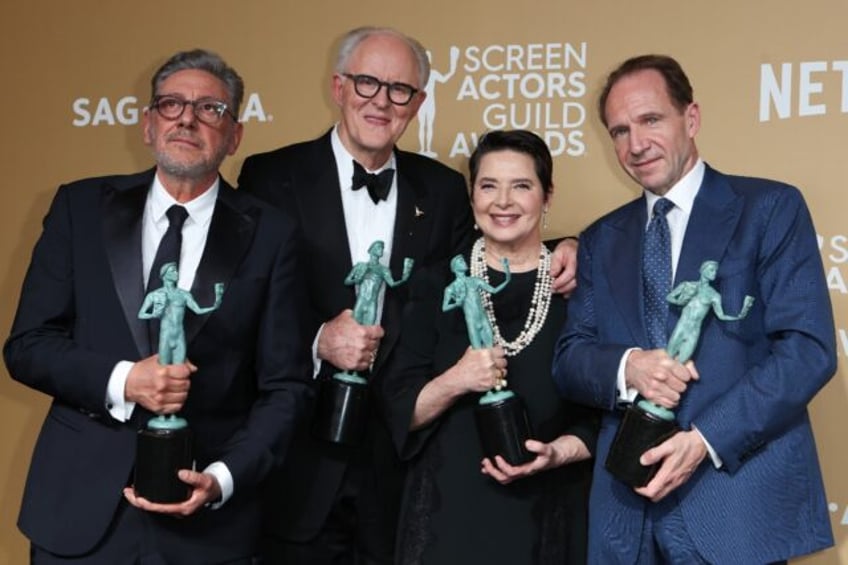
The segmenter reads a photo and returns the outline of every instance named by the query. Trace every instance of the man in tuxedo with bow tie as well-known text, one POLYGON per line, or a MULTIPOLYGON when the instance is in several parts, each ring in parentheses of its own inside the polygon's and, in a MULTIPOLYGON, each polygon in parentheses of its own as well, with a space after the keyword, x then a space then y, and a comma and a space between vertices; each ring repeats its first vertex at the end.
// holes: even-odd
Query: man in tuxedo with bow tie
MULTIPOLYGON (((417 269, 466 249, 472 236, 472 219, 464 179, 459 173, 430 159, 394 147, 421 105, 430 70, 427 53, 419 43, 391 28, 358 28, 347 33, 340 43, 330 93, 341 114, 338 123, 320 138, 247 158, 239 178, 239 188, 260 196, 296 217, 304 235, 305 247, 312 260, 306 275, 309 292, 308 334, 312 337, 318 380, 341 370, 369 371, 372 391, 379 390, 380 372, 397 341, 400 313, 407 296, 406 285, 386 290, 378 305, 378 324, 366 326, 355 322, 351 311, 356 299, 355 290, 343 283, 353 264, 368 258, 368 248, 376 239, 385 242, 385 260, 392 273, 401 274, 405 256, 413 259, 417 269)), ((311 439, 307 425, 297 436, 294 456, 271 478, 265 527, 267 558, 274 563, 367 563, 391 564, 402 474, 383 416, 374 408, 362 448, 345 448, 311 439)), ((574 276, 573 248, 561 248, 555 267, 561 291, 571 289, 574 276)))
POLYGON ((306 403, 310 365, 298 310, 305 294, 299 271, 296 224, 268 204, 234 190, 217 172, 222 160, 236 151, 243 132, 237 117, 244 90, 240 76, 213 52, 198 50, 174 54, 152 77, 152 100, 143 115, 144 141, 155 155, 156 167, 138 174, 84 179, 61 187, 50 207, 25 280, 15 321, 3 353, 12 378, 54 398, 33 453, 18 525, 31 542, 34 564, 255 564, 260 519, 259 484, 285 454, 296 422, 306 403), (193 430, 196 470, 180 469, 178 476, 192 491, 185 502, 161 504, 142 499, 132 488, 137 433, 154 415, 180 412, 193 430), (183 329, 187 360, 170 362, 170 355, 156 356, 157 333, 139 315, 147 288, 159 288, 161 275, 204 305, 223 298, 217 311, 198 316, 187 312, 183 329))

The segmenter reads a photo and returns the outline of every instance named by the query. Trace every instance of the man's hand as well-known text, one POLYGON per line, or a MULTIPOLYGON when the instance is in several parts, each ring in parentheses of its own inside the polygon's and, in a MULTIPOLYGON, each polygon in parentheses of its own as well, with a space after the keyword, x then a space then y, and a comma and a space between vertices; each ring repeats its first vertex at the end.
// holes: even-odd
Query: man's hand
POLYGON ((642 454, 640 464, 647 466, 663 461, 655 476, 645 487, 635 488, 635 492, 655 502, 659 501, 688 480, 692 474, 707 456, 707 449, 702 437, 696 430, 682 432, 678 432, 666 441, 642 454))
POLYGON ((625 365, 625 381, 627 386, 636 389, 642 397, 658 405, 671 409, 677 406, 690 381, 699 379, 696 368, 691 361, 683 365, 670 357, 666 351, 659 349, 645 351, 636 349, 630 352, 625 365))
POLYGON ((351 309, 346 309, 333 319, 325 323, 318 340, 318 357, 343 370, 354 370, 361 371, 367 369, 373 362, 384 331, 379 325, 365 326, 358 323, 353 317, 351 309))
POLYGON ((133 364, 127 377, 124 394, 127 401, 134 402, 157 414, 170 414, 175 413, 181 409, 187 397, 190 386, 190 375, 198 369, 188 361, 182 364, 166 365, 159 364, 158 355, 154 355, 133 364))
POLYGON ((221 496, 221 489, 215 477, 208 473, 200 473, 186 469, 178 470, 178 475, 181 480, 192 487, 191 495, 185 502, 165 504, 151 502, 144 498, 136 495, 133 487, 124 488, 123 493, 128 502, 135 507, 146 511, 180 517, 188 517, 207 504, 218 500, 221 496))
POLYGON ((567 297, 576 288, 577 282, 577 255, 578 243, 576 239, 570 238, 566 238, 559 242, 552 254, 551 261, 551 275, 553 279, 552 290, 555 294, 561 294, 567 297))

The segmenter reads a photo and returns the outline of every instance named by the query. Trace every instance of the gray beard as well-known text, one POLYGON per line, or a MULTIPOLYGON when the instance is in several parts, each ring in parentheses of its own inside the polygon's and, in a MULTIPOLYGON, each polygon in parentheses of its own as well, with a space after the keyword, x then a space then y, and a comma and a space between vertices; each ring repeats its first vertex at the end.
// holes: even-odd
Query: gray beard
POLYGON ((203 178, 213 173, 217 172, 219 167, 226 155, 226 150, 224 149, 210 160, 203 160, 192 163, 186 163, 174 161, 165 153, 155 152, 155 156, 157 165, 162 171, 171 176, 180 179, 191 180, 203 178))

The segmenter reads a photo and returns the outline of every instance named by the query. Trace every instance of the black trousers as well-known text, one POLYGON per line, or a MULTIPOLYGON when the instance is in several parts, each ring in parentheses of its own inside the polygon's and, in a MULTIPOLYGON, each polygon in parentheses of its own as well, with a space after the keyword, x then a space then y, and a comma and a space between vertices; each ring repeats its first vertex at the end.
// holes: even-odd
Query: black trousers
MULTIPOLYGON (((147 513, 132 506, 124 501, 120 505, 115 518, 103 540, 90 552, 84 555, 70 557, 53 554, 34 544, 30 548, 30 557, 32 565, 183 565, 186 561, 178 556, 164 554, 156 546, 156 538, 152 533, 151 520, 147 513)), ((211 563, 208 565, 257 565, 261 562, 258 556, 249 556, 242 558, 211 563)))
POLYGON ((262 565, 392 565, 394 549, 397 516, 396 507, 385 505, 375 493, 381 486, 377 484, 379 478, 369 471, 370 467, 352 463, 347 469, 324 526, 316 537, 306 542, 295 542, 266 536, 261 543, 262 565))

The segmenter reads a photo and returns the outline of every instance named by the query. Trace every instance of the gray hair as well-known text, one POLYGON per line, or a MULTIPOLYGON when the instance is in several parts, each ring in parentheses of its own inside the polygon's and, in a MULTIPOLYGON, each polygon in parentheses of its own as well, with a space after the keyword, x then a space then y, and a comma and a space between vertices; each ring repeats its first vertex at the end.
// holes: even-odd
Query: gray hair
POLYGON ((159 88, 166 79, 177 72, 184 70, 202 70, 214 76, 223 82, 230 98, 228 102, 232 105, 230 109, 235 116, 239 116, 239 109, 243 99, 244 91, 243 80, 235 70, 231 67, 216 53, 202 49, 194 49, 194 50, 178 52, 172 56, 156 71, 151 80, 151 99, 157 95, 159 88))
POLYGON ((367 26, 351 30, 342 38, 337 55, 335 71, 340 74, 348 71, 347 65, 351 55, 361 43, 372 36, 387 35, 395 37, 403 41, 413 53, 418 65, 419 83, 418 88, 423 90, 426 86, 430 76, 430 61, 425 49, 417 40, 402 33, 392 28, 367 26))

